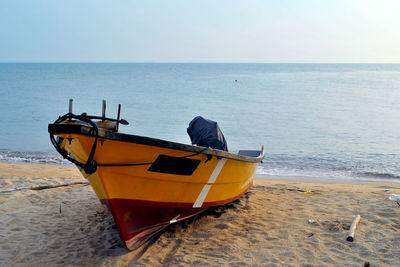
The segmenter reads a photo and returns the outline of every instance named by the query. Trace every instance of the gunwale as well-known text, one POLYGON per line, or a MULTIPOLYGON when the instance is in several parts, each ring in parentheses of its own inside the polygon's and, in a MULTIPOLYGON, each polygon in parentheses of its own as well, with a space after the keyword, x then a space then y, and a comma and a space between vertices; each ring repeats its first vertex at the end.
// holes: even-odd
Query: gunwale
MULTIPOLYGON (((207 155, 230 159, 254 163, 260 163, 264 157, 263 152, 257 157, 246 156, 220 150, 205 147, 179 143, 160 139, 136 135, 127 134, 116 132, 102 128, 98 128, 98 136, 99 140, 103 139, 126 142, 158 147, 164 148, 173 149, 195 153, 201 153, 207 155)), ((55 123, 48 125, 48 132, 54 134, 79 134, 87 136, 93 136, 91 132, 92 128, 88 126, 80 124, 71 124, 73 123, 63 124, 55 123)))

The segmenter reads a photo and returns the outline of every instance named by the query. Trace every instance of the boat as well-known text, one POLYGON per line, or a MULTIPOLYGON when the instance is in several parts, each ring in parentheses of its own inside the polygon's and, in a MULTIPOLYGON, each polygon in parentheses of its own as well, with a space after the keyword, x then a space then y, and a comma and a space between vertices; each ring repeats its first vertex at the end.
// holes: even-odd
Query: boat
POLYGON ((63 157, 75 164, 93 188, 100 201, 107 206, 112 215, 124 246, 130 250, 134 250, 169 225, 187 219, 204 211, 208 208, 227 204, 239 198, 248 191, 253 182, 255 171, 264 156, 263 148, 259 150, 242 150, 237 153, 233 153, 214 148, 173 142, 142 136, 120 133, 119 126, 129 124, 126 120, 120 118, 121 105, 119 105, 117 119, 107 118, 105 114, 105 100, 103 104, 103 116, 90 116, 85 113, 78 115, 72 113, 72 100, 70 100, 69 112, 47 126, 52 144, 63 157))

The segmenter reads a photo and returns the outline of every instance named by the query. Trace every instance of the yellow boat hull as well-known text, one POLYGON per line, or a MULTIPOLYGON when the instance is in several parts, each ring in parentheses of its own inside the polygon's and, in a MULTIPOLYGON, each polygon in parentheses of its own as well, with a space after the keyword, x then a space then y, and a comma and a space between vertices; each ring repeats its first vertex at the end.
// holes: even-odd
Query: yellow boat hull
MULTIPOLYGON (((89 181, 101 202, 107 205, 111 212, 125 246, 129 249, 134 249, 146 240, 170 224, 180 221, 200 213, 209 207, 221 205, 231 202, 243 195, 252 185, 257 166, 263 155, 253 159, 226 152, 173 143, 155 139, 111 133, 107 131, 100 131, 93 159, 97 166, 92 173, 88 173, 81 167, 81 172, 89 181)), ((49 126, 49 132, 59 137, 59 147, 79 162, 85 162, 88 158, 96 138, 91 135, 89 130, 82 126, 77 131, 77 125, 63 125, 59 127, 54 124, 49 126)))

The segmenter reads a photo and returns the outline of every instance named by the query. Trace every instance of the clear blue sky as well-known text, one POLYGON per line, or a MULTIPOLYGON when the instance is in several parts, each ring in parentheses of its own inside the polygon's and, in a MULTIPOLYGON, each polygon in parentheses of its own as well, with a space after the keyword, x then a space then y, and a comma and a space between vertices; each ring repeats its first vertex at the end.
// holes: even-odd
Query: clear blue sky
POLYGON ((199 1, 181 0, 39 0, 0 0, 0 62, 319 62, 400 63, 400 1, 392 0, 258 0, 203 0, 199 1))

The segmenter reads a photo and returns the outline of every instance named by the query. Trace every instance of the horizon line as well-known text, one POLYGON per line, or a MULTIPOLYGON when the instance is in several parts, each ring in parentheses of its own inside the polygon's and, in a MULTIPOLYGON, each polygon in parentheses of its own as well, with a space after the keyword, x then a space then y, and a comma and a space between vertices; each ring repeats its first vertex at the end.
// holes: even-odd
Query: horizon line
POLYGON ((0 64, 400 64, 400 62, 197 62, 193 61, 193 62, 187 61, 189 62, 184 62, 154 61, 121 62, 115 61, 96 61, 92 62, 86 61, 64 62, 42 61, 43 62, 35 61, 18 61, 12 62, 0 62, 0 64))

